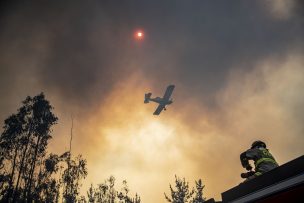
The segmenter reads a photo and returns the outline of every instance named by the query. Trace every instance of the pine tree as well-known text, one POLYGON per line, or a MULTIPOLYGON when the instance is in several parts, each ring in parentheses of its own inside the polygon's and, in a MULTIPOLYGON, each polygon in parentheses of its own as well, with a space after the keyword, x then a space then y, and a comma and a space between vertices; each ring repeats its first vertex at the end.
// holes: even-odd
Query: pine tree
POLYGON ((202 180, 200 179, 197 181, 195 181, 196 186, 194 192, 195 197, 193 198, 192 203, 201 203, 205 201, 205 198, 203 196, 203 191, 204 185, 202 184, 202 180))
POLYGON ((169 185, 170 187, 170 192, 171 194, 169 198, 166 194, 166 193, 164 194, 166 199, 168 202, 177 203, 185 203, 189 201, 192 196, 194 192, 193 189, 189 189, 189 183, 185 181, 185 178, 182 179, 178 178, 175 174, 175 189, 172 188, 171 184, 169 185))

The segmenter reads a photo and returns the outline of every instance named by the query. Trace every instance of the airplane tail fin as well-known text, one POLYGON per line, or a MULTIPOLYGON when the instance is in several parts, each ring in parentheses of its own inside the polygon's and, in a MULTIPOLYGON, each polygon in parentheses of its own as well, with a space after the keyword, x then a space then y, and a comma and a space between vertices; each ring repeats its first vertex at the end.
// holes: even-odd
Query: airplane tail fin
POLYGON ((145 98, 144 103, 149 103, 152 93, 147 93, 146 95, 145 93, 145 98))

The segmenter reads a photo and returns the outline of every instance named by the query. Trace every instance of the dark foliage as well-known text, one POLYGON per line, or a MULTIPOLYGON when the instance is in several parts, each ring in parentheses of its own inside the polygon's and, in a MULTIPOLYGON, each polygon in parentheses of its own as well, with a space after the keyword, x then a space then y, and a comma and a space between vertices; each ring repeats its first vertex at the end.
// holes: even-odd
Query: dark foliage
POLYGON ((44 94, 42 93, 34 97, 28 97, 22 102, 22 106, 18 109, 17 113, 10 116, 4 121, 3 131, 0 137, 0 198, 1 202, 59 202, 61 195, 67 203, 70 199, 75 200, 79 192, 79 181, 87 176, 86 165, 86 161, 79 156, 74 161, 68 151, 60 156, 54 154, 46 155, 48 143, 51 138, 51 127, 56 124, 58 119, 52 112, 53 108, 45 98, 44 94), (60 195, 61 188, 68 188, 64 194, 60 195))
POLYGON ((170 196, 168 196, 165 192, 165 198, 168 202, 177 203, 188 203, 186 202, 193 203, 200 203, 205 201, 205 198, 203 198, 203 189, 204 187, 201 180, 195 181, 196 185, 195 189, 190 189, 189 187, 189 183, 185 181, 185 178, 181 179, 179 177, 175 176, 175 188, 172 187, 171 184, 169 185, 170 189, 170 196), (194 198, 193 196, 194 194, 194 198))
POLYGON ((123 181, 122 185, 123 185, 122 189, 119 191, 115 189, 115 179, 113 176, 109 176, 111 177, 104 182, 105 183, 98 184, 97 188, 94 188, 92 184, 91 186, 87 192, 87 199, 84 197, 81 198, 81 202, 96 203, 140 203, 141 201, 140 197, 136 194, 135 197, 130 197, 129 194, 129 189, 126 181, 123 181))

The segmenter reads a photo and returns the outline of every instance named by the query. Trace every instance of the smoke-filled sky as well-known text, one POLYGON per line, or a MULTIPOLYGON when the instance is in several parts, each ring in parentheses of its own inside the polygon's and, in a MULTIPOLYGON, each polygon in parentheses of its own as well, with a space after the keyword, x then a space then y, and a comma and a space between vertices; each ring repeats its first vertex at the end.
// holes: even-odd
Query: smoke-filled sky
POLYGON ((68 149, 72 114, 74 119, 72 154, 81 154, 87 159, 89 174, 83 185, 82 192, 91 184, 101 183, 111 175, 115 176, 119 185, 122 180, 127 179, 132 194, 139 193, 144 203, 165 202, 163 192, 169 193, 169 183, 174 184, 174 174, 187 179, 193 187, 195 180, 201 178, 205 185, 205 197, 220 199, 220 193, 239 184, 242 180, 239 175, 243 170, 239 162, 239 154, 248 148, 255 139, 264 140, 280 165, 304 154, 304 133, 304 3, 298 0, 214 1, 193 1, 101 0, 95 1, 22 1, 14 3, 1 3, 0 18, 0 115, 1 121, 16 111, 25 97, 43 92, 54 107, 59 120, 54 129, 49 152, 62 153, 68 149), (173 96, 174 103, 158 116, 152 116, 157 104, 143 104, 144 93, 152 92, 154 96, 162 96, 168 84, 176 84, 173 96), (139 29, 143 30, 146 36, 140 42, 134 39, 134 32, 139 29))

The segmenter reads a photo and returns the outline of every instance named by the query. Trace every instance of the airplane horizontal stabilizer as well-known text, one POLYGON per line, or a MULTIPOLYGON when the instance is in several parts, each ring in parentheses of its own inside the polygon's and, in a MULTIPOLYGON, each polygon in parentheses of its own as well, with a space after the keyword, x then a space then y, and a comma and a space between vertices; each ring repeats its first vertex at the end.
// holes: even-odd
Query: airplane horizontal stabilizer
POLYGON ((146 95, 145 93, 145 98, 144 103, 149 103, 152 93, 147 93, 146 95))

